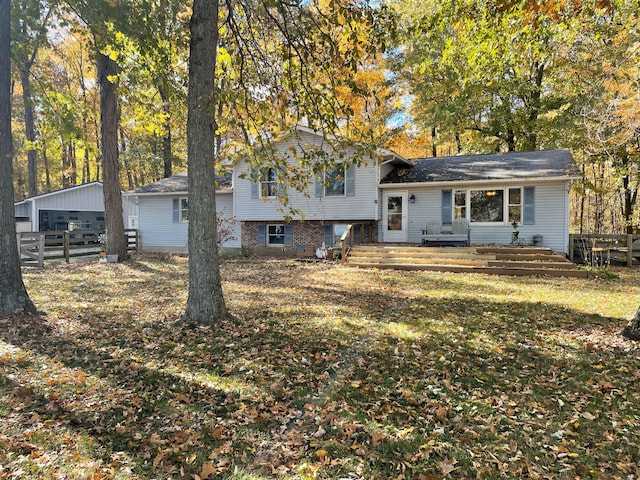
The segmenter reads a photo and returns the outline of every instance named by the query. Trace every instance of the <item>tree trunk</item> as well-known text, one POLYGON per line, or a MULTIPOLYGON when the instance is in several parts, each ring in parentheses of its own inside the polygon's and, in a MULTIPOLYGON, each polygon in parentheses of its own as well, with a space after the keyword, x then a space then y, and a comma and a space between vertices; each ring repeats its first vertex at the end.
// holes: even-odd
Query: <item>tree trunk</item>
POLYGON ((66 188, 71 187, 69 177, 70 166, 68 156, 68 151, 66 143, 64 137, 61 136, 60 139, 61 144, 60 148, 61 162, 62 166, 61 177, 62 188, 66 188))
POLYGON ((45 169, 45 178, 46 192, 50 192, 51 190, 51 184, 50 171, 47 153, 47 147, 46 143, 43 138, 43 148, 42 150, 43 162, 45 169))
POLYGON ((634 234, 634 222, 633 215, 635 207, 637 192, 633 185, 631 172, 632 166, 632 162, 629 156, 626 145, 624 145, 618 149, 616 161, 620 163, 622 173, 623 171, 622 180, 622 216, 627 234, 634 234))
POLYGON ((122 200, 119 176, 118 131, 119 121, 118 117, 117 86, 117 80, 113 80, 117 75, 119 70, 117 64, 110 57, 98 52, 97 61, 100 96, 101 137, 102 149, 103 179, 103 188, 105 212, 106 238, 106 251, 108 255, 118 255, 118 260, 122 261, 128 258, 127 243, 124 232, 122 200))
POLYGON ((71 140, 68 147, 69 149, 70 174, 70 180, 71 186, 77 186, 77 169, 76 148, 75 141, 71 140))
POLYGON ((20 68, 20 75, 23 94, 24 112, 25 134, 28 145, 27 151, 28 167, 28 193, 30 197, 37 195, 38 191, 37 186, 37 153, 35 147, 36 136, 33 103, 31 92, 30 75, 30 64, 20 68))
POLYGON ((432 157, 436 158, 437 156, 437 146, 436 141, 437 135, 437 131, 435 126, 434 126, 432 127, 431 128, 432 150, 432 157))
POLYGON ((164 126, 164 134, 162 140, 162 153, 164 169, 163 176, 165 178, 172 176, 172 165, 173 161, 172 154, 172 143, 171 120, 171 112, 169 99, 167 90, 164 84, 165 80, 160 80, 158 84, 157 88, 161 98, 163 111, 165 115, 164 126))
POLYGON ((134 183, 133 176, 129 160, 127 155, 125 154, 126 150, 126 142, 124 132, 122 128, 120 128, 120 137, 121 151, 123 154, 125 171, 127 179, 128 186, 128 190, 134 190, 134 183))
POLYGON ((533 66, 534 70, 533 82, 533 86, 529 101, 529 112, 527 117, 526 132, 522 148, 525 151, 533 151, 537 149, 538 137, 537 139, 538 125, 538 118, 541 106, 542 84, 545 68, 544 63, 538 62, 536 61, 533 66))
POLYGON ((12 161, 13 157, 11 122, 11 83, 10 44, 10 0, 0 0, 0 315, 12 314, 21 311, 27 313, 37 313, 37 309, 29 297, 22 279, 16 236, 12 161))
POLYGON ((640 307, 630 321, 628 325, 622 330, 622 335, 632 340, 640 340, 640 307))
POLYGON ((214 75, 218 41, 217 34, 218 0, 194 0, 190 28, 191 37, 190 44, 187 133, 188 151, 189 223, 188 229, 189 241, 189 291, 184 320, 204 324, 214 324, 227 316, 220 277, 217 241, 217 226, 215 198, 215 176, 214 75))

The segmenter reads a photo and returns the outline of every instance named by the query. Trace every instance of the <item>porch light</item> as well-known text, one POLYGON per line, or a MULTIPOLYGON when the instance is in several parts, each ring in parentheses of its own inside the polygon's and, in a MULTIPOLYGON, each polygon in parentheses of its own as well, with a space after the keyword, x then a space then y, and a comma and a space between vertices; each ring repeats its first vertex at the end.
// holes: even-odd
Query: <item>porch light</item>
POLYGON ((416 200, 416 198, 414 194, 411 194, 410 198, 409 196, 409 202, 412 204, 414 204, 416 200))

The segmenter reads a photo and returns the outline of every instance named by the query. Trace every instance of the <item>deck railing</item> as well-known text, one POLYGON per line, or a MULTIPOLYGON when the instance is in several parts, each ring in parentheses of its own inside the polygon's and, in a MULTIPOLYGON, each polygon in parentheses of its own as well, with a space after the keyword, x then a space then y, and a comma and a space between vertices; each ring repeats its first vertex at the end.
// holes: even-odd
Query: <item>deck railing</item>
POLYGON ((360 233, 364 229, 364 224, 348 224, 340 239, 341 251, 341 263, 347 263, 347 259, 349 252, 353 246, 354 238, 353 231, 355 226, 358 225, 360 226, 360 233))
MULTIPOLYGON (((106 232, 103 230, 94 230, 84 229, 70 231, 66 230, 38 232, 18 232, 18 246, 22 265, 36 265, 42 268, 45 260, 63 259, 68 263, 72 257, 98 255, 103 249, 100 235, 106 232)), ((138 249, 138 229, 125 229, 125 235, 127 239, 127 249, 130 251, 138 249)))
POLYGON ((600 263, 609 263, 613 258, 625 262, 627 266, 633 266, 634 250, 634 242, 636 243, 635 254, 640 256, 640 235, 626 234, 622 235, 608 234, 571 234, 569 237, 569 258, 573 261, 582 261, 589 264, 600 263))

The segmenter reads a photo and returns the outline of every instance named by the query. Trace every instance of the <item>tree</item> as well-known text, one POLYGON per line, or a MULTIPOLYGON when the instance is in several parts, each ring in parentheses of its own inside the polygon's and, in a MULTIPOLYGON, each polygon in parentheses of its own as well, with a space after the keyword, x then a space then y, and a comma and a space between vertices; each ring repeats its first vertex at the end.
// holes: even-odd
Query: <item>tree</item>
MULTIPOLYGON (((367 55, 374 55, 379 50, 372 38, 383 42, 373 10, 366 5, 349 1, 285 2, 230 0, 221 5, 215 0, 194 0, 190 29, 188 149, 189 203, 189 294, 184 319, 206 324, 214 323, 226 315, 220 280, 215 226, 215 165, 221 150, 216 148, 216 133, 221 144, 247 159, 256 171, 267 164, 287 173, 287 184, 303 190, 312 176, 334 161, 326 152, 306 150, 296 157, 297 169, 282 156, 276 155, 272 146, 275 139, 294 125, 302 122, 330 136, 353 115, 356 103, 348 91, 358 92, 359 88, 348 73, 358 71, 367 55)), ((335 143, 345 142, 355 147, 355 142, 335 136, 335 143)), ((384 17, 383 10, 378 10, 379 19, 384 17)))
POLYGON ((194 0, 190 29, 189 81, 187 134, 188 152, 189 223, 188 227, 189 247, 189 293, 184 318, 202 324, 215 323, 227 315, 222 289, 218 256, 216 210, 215 205, 215 165, 214 74, 216 62, 218 38, 218 0, 194 0))
POLYGON ((100 94, 101 145, 103 173, 103 188, 105 209, 106 247, 107 254, 116 255, 120 261, 128 259, 127 240, 124 234, 123 212, 121 192, 118 142, 119 120, 119 113, 117 91, 120 70, 116 62, 117 52, 112 46, 118 34, 110 29, 110 25, 125 25, 129 10, 119 3, 100 1, 87 2, 83 0, 68 1, 69 6, 87 23, 92 32, 96 53, 97 74, 100 94))
POLYGON ((640 340, 640 309, 639 307, 634 316, 630 321, 628 325, 622 330, 622 335, 630 339, 635 340, 640 340))
POLYGON ((555 87, 562 77, 556 73, 558 48, 571 30, 570 20, 579 8, 568 2, 538 2, 520 0, 491 3, 481 1, 461 2, 454 1, 396 2, 396 9, 399 13, 404 34, 404 48, 398 50, 397 68, 401 77, 406 79, 412 89, 413 99, 412 113, 420 126, 427 129, 437 127, 439 132, 455 140, 463 151, 535 150, 541 147, 554 147, 567 116, 564 108, 571 100, 559 96, 555 87))
POLYGON ((16 21, 14 25, 14 42, 12 46, 14 63, 19 73, 22 89, 23 98, 25 131, 28 161, 28 190, 29 196, 35 196, 38 192, 36 136, 36 130, 31 81, 31 70, 34 64, 39 49, 46 39, 47 22, 55 6, 55 2, 51 2, 47 5, 40 0, 23 0, 13 2, 16 21))
POLYGON ((103 173, 103 189, 105 209, 106 243, 107 254, 116 254, 121 261, 128 258, 127 241, 124 232, 123 214, 119 168, 118 129, 119 125, 119 116, 118 101, 116 92, 117 88, 118 66, 110 56, 102 51, 98 51, 97 57, 98 80, 100 87, 100 106, 102 159, 103 173))
POLYGON ((594 11, 589 19, 589 28, 577 36, 573 45, 569 46, 564 56, 570 81, 566 83, 567 88, 577 89, 580 93, 574 110, 581 120, 584 132, 585 170, 601 173, 596 177, 585 175, 585 183, 589 190, 598 192, 598 184, 610 182, 599 196, 606 195, 614 198, 611 215, 612 224, 619 224, 617 231, 623 230, 630 234, 638 228, 640 220, 635 213, 640 183, 640 114, 637 105, 640 88, 638 81, 638 66, 640 62, 639 35, 640 20, 637 7, 625 2, 617 2, 605 10, 594 11))
POLYGON ((13 148, 11 122, 11 94, 10 27, 11 9, 10 0, 0 0, 0 315, 6 315, 21 311, 27 313, 37 313, 37 309, 29 297, 22 279, 16 236, 12 161, 13 157, 13 148))

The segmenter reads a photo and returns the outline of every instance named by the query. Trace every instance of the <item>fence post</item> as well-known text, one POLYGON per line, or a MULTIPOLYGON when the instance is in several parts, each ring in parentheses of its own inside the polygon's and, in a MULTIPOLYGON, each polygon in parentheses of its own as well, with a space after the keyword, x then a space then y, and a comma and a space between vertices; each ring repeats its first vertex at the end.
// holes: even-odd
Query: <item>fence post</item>
POLYGON ((70 263, 70 233, 68 230, 63 232, 63 250, 66 263, 70 263))
POLYGON ((627 264, 628 268, 633 266, 633 235, 631 234, 627 234, 627 264))
POLYGON ((38 237, 38 265, 40 268, 44 267, 44 263, 45 243, 45 234, 39 234, 38 237))
POLYGON ((569 236, 569 250, 568 254, 570 262, 574 262, 574 249, 575 237, 572 233, 569 236))

